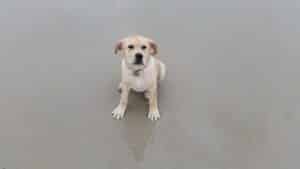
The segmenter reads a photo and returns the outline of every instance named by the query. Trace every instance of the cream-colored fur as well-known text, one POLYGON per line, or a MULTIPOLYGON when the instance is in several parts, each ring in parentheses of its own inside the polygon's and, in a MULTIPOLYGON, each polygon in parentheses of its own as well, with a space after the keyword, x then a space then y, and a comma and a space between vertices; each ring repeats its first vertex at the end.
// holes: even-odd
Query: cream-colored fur
POLYGON ((120 83, 119 88, 121 92, 121 96, 119 105, 113 110, 112 114, 114 118, 119 119, 123 118, 127 107, 129 91, 133 90, 139 92, 144 92, 146 97, 149 102, 149 107, 148 118, 152 120, 157 120, 161 117, 158 109, 157 96, 157 92, 158 82, 164 79, 166 72, 166 66, 158 58, 153 55, 157 55, 157 46, 154 41, 149 39, 142 36, 132 36, 123 39, 118 42, 116 46, 115 53, 122 56, 122 60, 121 64, 122 72, 122 78, 120 83), (137 52, 143 55, 143 64, 135 64, 135 56, 137 52), (134 48, 129 48, 130 46, 134 48))

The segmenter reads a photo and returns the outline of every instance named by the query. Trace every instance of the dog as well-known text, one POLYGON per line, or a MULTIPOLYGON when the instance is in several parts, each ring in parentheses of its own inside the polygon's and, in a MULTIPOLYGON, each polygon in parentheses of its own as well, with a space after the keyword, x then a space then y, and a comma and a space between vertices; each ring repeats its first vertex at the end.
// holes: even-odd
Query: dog
POLYGON ((114 53, 122 58, 121 64, 122 76, 121 81, 119 85, 119 91, 121 96, 120 101, 117 107, 113 110, 112 114, 113 118, 118 119, 123 119, 127 107, 128 101, 128 97, 131 90, 138 92, 144 92, 144 96, 149 102, 149 111, 147 116, 151 120, 157 120, 161 117, 158 108, 158 95, 157 91, 158 87, 158 83, 165 78, 166 72, 166 67, 164 63, 157 58, 158 48, 157 44, 151 39, 138 35, 127 37, 118 41, 115 47, 114 53))

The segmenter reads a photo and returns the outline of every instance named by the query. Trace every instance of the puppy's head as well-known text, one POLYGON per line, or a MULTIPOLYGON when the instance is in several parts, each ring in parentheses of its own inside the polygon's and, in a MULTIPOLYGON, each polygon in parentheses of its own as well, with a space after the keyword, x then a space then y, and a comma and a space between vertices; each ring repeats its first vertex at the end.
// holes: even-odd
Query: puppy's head
POLYGON ((119 41, 116 45, 115 50, 115 54, 120 55, 124 59, 126 64, 130 69, 135 70, 143 69, 148 65, 150 58, 151 57, 155 56, 157 53, 157 47, 156 43, 152 40, 142 36, 130 36, 119 41))

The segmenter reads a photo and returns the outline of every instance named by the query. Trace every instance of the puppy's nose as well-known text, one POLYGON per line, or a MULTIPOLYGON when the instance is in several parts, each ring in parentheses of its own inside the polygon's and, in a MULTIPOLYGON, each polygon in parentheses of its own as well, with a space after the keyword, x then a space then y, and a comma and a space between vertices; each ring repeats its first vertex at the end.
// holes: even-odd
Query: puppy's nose
POLYGON ((135 56, 135 64, 142 64, 143 62, 143 55, 140 53, 136 53, 135 56))

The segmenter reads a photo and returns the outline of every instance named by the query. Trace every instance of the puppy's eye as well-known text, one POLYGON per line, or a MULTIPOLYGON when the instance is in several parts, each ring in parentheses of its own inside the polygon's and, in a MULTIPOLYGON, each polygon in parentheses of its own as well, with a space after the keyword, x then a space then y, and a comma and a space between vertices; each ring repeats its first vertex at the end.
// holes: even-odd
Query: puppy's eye
POLYGON ((140 49, 144 50, 148 47, 144 45, 140 47, 142 48, 140 49))
POLYGON ((132 45, 128 45, 129 50, 130 49, 134 49, 134 46, 132 45))

